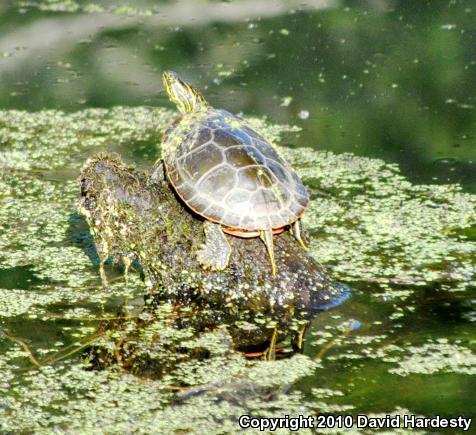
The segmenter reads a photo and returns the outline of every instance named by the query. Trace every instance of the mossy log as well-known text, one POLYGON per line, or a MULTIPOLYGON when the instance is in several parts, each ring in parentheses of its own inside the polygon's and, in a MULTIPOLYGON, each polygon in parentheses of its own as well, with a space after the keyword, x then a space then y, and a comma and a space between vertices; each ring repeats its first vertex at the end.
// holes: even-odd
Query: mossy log
POLYGON ((196 317, 202 328, 225 325, 238 348, 260 345, 270 339, 275 327, 281 336, 297 336, 316 313, 337 303, 343 296, 343 289, 331 281, 317 262, 307 254, 288 231, 274 237, 278 273, 273 277, 265 246, 259 238, 247 239, 228 236, 232 249, 229 266, 221 272, 205 271, 197 262, 195 253, 200 245, 205 242, 202 220, 183 205, 163 178, 138 171, 122 162, 117 155, 98 154, 87 161, 80 172, 81 196, 80 209, 88 221, 95 240, 99 256, 103 260, 110 256, 123 259, 126 266, 135 260, 139 262, 148 284, 148 299, 157 304, 165 300, 182 305, 194 304, 196 317))

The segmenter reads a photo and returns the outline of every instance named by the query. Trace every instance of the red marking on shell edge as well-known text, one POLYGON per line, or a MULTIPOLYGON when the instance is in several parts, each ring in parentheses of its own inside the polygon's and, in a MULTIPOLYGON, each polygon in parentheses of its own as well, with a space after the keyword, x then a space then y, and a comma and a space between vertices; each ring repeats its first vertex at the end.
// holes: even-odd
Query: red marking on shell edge
MULTIPOLYGON (((228 234, 238 237, 245 238, 251 238, 258 237, 260 232, 261 231, 249 231, 238 229, 231 228, 227 227, 223 227, 223 231, 228 234)), ((273 235, 276 235, 282 233, 285 229, 285 227, 282 227, 278 228, 274 228, 273 231, 273 235)))

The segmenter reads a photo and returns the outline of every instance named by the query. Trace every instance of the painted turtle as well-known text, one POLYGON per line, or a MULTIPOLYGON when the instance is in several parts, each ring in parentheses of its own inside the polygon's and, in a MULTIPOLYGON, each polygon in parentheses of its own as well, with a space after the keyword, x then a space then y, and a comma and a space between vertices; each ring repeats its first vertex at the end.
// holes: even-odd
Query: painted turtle
POLYGON ((305 247, 301 237, 300 218, 309 201, 307 191, 299 177, 269 142, 242 119, 226 111, 212 108, 198 90, 180 78, 175 72, 169 71, 163 73, 164 86, 170 99, 177 105, 181 115, 164 134, 162 145, 162 160, 166 177, 184 203, 194 212, 203 217, 206 242, 199 251, 197 257, 203 267, 221 271, 227 266, 231 252, 231 247, 224 233, 239 237, 259 237, 264 241, 270 258, 273 274, 276 273, 273 244, 273 234, 278 234, 289 227, 297 240, 305 247))

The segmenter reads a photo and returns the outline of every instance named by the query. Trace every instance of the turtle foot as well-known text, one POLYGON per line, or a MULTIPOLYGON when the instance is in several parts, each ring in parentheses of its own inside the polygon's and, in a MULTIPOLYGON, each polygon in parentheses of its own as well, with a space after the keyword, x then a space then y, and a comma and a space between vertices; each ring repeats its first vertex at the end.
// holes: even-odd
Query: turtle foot
POLYGON ((220 271, 225 269, 228 263, 227 258, 222 256, 220 257, 216 255, 213 251, 211 251, 209 246, 203 244, 197 253, 197 259, 201 266, 205 269, 209 269, 215 271, 220 271))
POLYGON ((206 237, 206 243, 201 246, 197 253, 197 259, 204 269, 210 269, 216 271, 224 270, 228 264, 231 252, 231 248, 222 230, 219 225, 207 221, 204 224, 204 229, 206 237))

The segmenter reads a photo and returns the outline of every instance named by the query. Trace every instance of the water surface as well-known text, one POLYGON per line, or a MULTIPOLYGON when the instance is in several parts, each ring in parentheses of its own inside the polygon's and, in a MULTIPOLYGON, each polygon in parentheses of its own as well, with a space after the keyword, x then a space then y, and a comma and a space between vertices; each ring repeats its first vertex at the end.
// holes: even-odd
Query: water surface
MULTIPOLYGON (((10 2, 0 7, 0 106, 4 109, 0 121, 0 329, 26 342, 39 358, 49 356, 94 334, 98 316, 113 314, 126 297, 133 301, 145 291, 138 274, 125 286, 118 268, 108 267, 110 278, 118 277, 109 291, 103 291, 87 228, 76 212, 78 169, 88 156, 99 150, 117 151, 130 163, 149 168, 158 156, 161 130, 174 116, 161 86, 161 71, 173 68, 202 89, 212 104, 249 117, 267 118, 266 131, 287 148, 282 150, 301 174, 312 195, 312 205, 304 221, 311 234, 311 252, 335 278, 352 288, 352 297, 342 305, 318 315, 308 336, 304 360, 287 364, 297 370, 291 395, 277 399, 275 413, 324 412, 476 416, 475 294, 476 214, 475 126, 476 10, 472 1, 412 2, 408 1, 286 2, 205 2, 198 10, 195 2, 144 2, 134 7, 120 3, 33 1, 10 2), (270 127, 275 123, 299 126, 300 130, 270 127)), ((171 427, 180 428, 174 409, 157 409, 149 402, 161 384, 144 385, 134 379, 82 372, 77 354, 48 369, 20 371, 33 365, 18 344, 5 337, 0 342, 1 406, 7 431, 26 427, 37 431, 48 426, 89 430, 88 424, 100 419, 117 430, 139 426, 141 419, 125 422, 122 407, 109 401, 116 393, 122 401, 136 396, 137 414, 149 423, 169 419, 171 427), (52 400, 46 392, 55 390, 58 397, 52 400)), ((199 397, 185 406, 195 424, 203 424, 208 415, 228 415, 199 397)), ((265 401, 230 410, 237 415, 245 409, 266 415, 265 401)), ((222 421, 217 417, 209 432, 218 431, 222 421)), ((283 384, 287 366, 282 361, 280 367, 283 384)))

